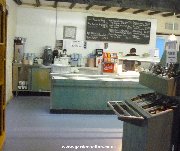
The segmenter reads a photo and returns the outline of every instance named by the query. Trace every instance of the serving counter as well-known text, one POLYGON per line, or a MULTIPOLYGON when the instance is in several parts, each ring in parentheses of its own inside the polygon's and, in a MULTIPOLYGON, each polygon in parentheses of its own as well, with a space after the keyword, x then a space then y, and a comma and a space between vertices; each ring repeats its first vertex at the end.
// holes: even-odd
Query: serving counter
POLYGON ((139 84, 139 77, 131 77, 125 78, 117 76, 107 75, 96 75, 74 74, 66 74, 64 75, 53 75, 51 81, 51 91, 50 112, 53 113, 106 113, 111 110, 107 106, 107 102, 111 100, 124 100, 140 94, 152 92, 153 91, 139 84))

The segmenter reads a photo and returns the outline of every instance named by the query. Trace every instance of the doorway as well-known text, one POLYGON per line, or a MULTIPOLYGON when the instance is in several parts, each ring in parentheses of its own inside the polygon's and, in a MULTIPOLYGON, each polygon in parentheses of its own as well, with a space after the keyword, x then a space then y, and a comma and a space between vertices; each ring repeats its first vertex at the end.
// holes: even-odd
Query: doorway
POLYGON ((157 37, 156 40, 156 48, 160 49, 159 50, 159 57, 161 58, 164 52, 165 44, 165 39, 162 37, 157 37))

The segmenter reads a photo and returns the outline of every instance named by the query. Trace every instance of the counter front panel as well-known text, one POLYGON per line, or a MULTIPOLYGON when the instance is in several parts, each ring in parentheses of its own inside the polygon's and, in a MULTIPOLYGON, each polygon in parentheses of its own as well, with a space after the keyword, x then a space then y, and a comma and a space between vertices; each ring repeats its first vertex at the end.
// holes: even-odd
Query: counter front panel
POLYGON ((141 85, 138 83, 138 79, 128 79, 124 79, 107 76, 100 75, 92 76, 94 75, 84 76, 72 76, 68 75, 70 76, 52 76, 51 87, 51 98, 50 109, 53 113, 53 111, 73 110, 84 111, 84 110, 89 111, 95 111, 110 110, 107 106, 107 102, 111 100, 124 100, 128 98, 131 98, 136 95, 139 94, 151 92, 153 91, 141 85))

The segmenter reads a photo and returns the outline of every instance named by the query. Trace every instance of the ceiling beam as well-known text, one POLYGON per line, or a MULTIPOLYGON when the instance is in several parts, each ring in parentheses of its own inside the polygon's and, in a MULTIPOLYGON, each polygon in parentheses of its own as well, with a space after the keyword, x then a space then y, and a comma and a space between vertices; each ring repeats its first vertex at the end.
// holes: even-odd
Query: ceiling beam
POLYGON ((172 16, 175 14, 173 12, 169 12, 171 13, 162 14, 163 17, 167 17, 172 16))
POLYGON ((118 10, 116 11, 118 12, 123 12, 129 9, 130 8, 122 8, 118 10))
POLYGON ((105 11, 112 7, 109 6, 106 6, 102 8, 102 11, 105 11))
POLYGON ((18 5, 22 5, 22 4, 21 0, 14 0, 14 2, 18 5))
POLYGON ((72 3, 69 7, 69 9, 72 9, 76 4, 77 3, 72 3))
POLYGON ((58 2, 59 1, 55 1, 53 7, 56 8, 57 8, 58 2))
POLYGON ((134 10, 133 14, 137 14, 143 12, 147 11, 146 10, 140 9, 135 11, 134 10))
POLYGON ((36 7, 42 6, 41 5, 39 0, 36 0, 36 7))
POLYGON ((180 11, 178 6, 180 6, 180 4, 179 0, 75 0, 45 0, 47 1, 51 1, 66 2, 73 3, 75 1, 77 3, 82 4, 93 5, 104 6, 113 7, 130 8, 142 10, 161 11, 162 12, 176 12, 180 11))
POLYGON ((87 10, 88 10, 94 6, 94 5, 91 4, 87 6, 86 9, 87 10))
POLYGON ((154 12, 149 12, 148 15, 153 15, 161 13, 161 11, 152 11, 154 12))

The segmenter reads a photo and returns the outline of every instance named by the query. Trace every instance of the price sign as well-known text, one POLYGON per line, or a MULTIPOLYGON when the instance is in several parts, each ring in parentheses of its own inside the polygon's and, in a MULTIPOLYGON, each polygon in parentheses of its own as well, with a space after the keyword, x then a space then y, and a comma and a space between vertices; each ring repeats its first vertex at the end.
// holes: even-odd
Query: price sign
POLYGON ((166 64, 175 63, 177 62, 177 51, 175 50, 167 50, 166 53, 166 64))

